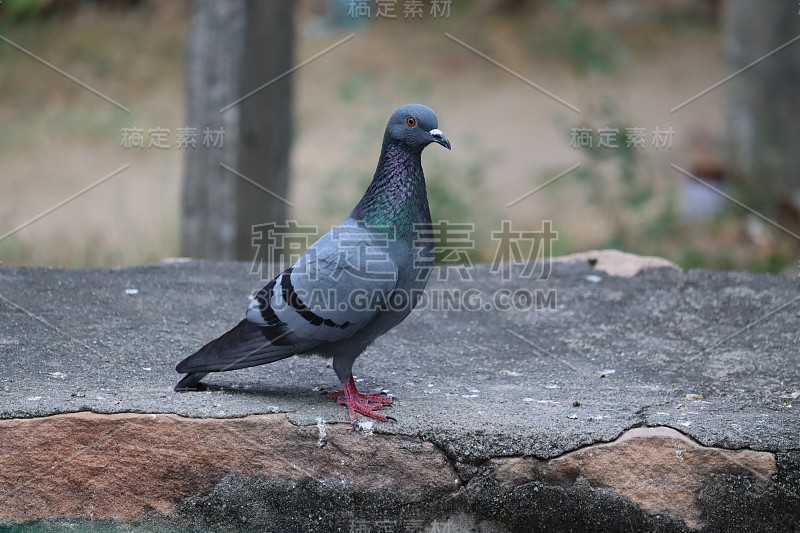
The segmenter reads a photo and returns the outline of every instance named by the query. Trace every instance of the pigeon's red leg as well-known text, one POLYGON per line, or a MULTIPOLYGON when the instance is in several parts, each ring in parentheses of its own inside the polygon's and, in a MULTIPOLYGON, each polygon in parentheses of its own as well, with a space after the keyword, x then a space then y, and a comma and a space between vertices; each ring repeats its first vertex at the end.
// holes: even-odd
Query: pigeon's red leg
POLYGON ((339 404, 347 406, 351 423, 355 424, 356 418, 355 413, 359 413, 365 416, 381 421, 385 422, 389 420, 387 417, 375 412, 382 409, 384 405, 390 404, 394 401, 392 399, 379 393, 362 393, 357 390, 352 374, 347 382, 342 382, 343 390, 328 393, 327 398, 336 399, 339 404))

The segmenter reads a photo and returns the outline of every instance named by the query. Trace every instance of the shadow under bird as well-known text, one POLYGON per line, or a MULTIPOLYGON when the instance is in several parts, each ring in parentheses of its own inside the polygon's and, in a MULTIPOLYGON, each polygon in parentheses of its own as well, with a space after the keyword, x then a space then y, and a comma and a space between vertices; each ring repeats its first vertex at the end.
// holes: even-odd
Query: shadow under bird
POLYGON ((267 284, 249 303, 245 318, 231 330, 207 344, 178 364, 176 370, 187 375, 175 386, 176 391, 196 390, 200 381, 211 372, 226 371, 270 363, 298 354, 316 354, 330 358, 343 389, 327 396, 347 407, 351 424, 356 422, 356 413, 382 421, 393 419, 378 413, 393 400, 379 393, 358 392, 352 373, 353 362, 370 344, 402 321, 415 307, 427 283, 433 264, 433 235, 421 155, 426 146, 434 142, 450 149, 450 142, 438 128, 438 119, 433 110, 419 103, 399 107, 392 115, 386 127, 377 168, 368 189, 346 220, 319 239, 292 265, 267 284))

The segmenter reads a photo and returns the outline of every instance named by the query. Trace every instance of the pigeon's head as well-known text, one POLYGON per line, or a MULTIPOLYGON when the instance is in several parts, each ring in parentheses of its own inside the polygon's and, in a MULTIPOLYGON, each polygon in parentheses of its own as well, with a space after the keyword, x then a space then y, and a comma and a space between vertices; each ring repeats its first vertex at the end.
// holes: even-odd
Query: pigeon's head
POLYGON ((392 115, 387 125, 384 140, 386 142, 403 144, 421 150, 429 144, 435 142, 451 150, 450 142, 438 128, 438 120, 434 111, 428 107, 420 104, 408 104, 397 109, 392 115))

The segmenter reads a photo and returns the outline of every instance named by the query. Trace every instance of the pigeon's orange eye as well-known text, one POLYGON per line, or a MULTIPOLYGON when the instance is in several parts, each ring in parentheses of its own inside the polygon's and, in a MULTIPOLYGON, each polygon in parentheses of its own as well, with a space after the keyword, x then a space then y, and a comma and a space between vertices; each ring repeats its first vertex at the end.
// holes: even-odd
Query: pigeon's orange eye
POLYGON ((406 118, 406 123, 408 127, 415 127, 417 122, 416 119, 412 116, 410 116, 406 118))

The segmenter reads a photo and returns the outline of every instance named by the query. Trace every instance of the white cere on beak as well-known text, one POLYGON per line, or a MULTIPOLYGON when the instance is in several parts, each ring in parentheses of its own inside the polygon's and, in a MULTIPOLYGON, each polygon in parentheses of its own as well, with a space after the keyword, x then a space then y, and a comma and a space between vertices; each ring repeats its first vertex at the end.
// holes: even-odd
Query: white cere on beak
POLYGON ((437 129, 433 129, 429 132, 433 137, 438 138, 444 137, 443 136, 443 132, 441 130, 437 129))

